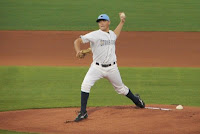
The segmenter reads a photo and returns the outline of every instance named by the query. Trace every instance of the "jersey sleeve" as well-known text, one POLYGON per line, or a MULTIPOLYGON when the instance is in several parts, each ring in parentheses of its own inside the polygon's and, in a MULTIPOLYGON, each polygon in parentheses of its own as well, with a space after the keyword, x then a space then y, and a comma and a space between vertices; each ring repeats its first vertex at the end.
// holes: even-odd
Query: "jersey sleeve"
POLYGON ((114 31, 111 31, 115 38, 116 41, 117 37, 117 36, 114 31))
POLYGON ((83 35, 80 36, 81 40, 82 38, 83 43, 94 42, 95 42, 95 33, 94 32, 90 32, 90 33, 83 35))

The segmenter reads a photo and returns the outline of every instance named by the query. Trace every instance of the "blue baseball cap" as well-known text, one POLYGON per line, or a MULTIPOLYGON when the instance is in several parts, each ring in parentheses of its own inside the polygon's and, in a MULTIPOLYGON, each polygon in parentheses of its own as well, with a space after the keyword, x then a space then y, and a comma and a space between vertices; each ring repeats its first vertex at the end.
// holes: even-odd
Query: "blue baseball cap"
POLYGON ((110 21, 109 16, 106 14, 101 14, 101 16, 100 14, 97 20, 95 21, 98 22, 101 20, 105 20, 110 21))

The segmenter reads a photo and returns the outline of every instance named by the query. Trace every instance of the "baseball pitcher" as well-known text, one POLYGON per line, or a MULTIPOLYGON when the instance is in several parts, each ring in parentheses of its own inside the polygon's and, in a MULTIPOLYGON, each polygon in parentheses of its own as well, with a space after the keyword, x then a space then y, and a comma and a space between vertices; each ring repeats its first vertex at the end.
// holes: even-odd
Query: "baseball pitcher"
POLYGON ((89 33, 85 35, 81 35, 80 38, 76 39, 74 43, 74 45, 76 53, 76 57, 80 58, 84 58, 86 54, 92 51, 93 55, 93 61, 82 83, 81 88, 81 109, 78 115, 75 119, 76 120, 73 121, 78 122, 87 118, 88 116, 86 109, 87 103, 89 96, 90 90, 97 80, 104 78, 108 79, 109 81, 113 86, 116 92, 125 96, 132 100, 135 105, 140 108, 145 108, 145 104, 138 94, 137 95, 132 93, 130 89, 123 83, 117 65, 117 58, 115 52, 116 47, 115 46, 116 40, 119 36, 125 22, 125 14, 123 13, 119 13, 120 18, 120 22, 114 31, 110 30, 109 28, 110 24, 110 20, 108 15, 104 14, 102 14, 97 18, 96 22, 98 23, 99 28, 100 29, 89 33), (90 48, 86 50, 81 50, 79 45, 83 44, 90 42, 90 48))

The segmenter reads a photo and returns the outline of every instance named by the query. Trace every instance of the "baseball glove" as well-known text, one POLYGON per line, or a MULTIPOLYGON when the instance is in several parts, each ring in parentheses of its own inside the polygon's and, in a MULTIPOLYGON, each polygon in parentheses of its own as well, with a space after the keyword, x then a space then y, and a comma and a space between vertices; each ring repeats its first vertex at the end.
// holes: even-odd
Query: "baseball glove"
POLYGON ((78 52, 80 53, 77 53, 77 58, 80 58, 81 59, 85 57, 86 55, 91 53, 91 48, 87 48, 89 49, 84 49, 78 52))

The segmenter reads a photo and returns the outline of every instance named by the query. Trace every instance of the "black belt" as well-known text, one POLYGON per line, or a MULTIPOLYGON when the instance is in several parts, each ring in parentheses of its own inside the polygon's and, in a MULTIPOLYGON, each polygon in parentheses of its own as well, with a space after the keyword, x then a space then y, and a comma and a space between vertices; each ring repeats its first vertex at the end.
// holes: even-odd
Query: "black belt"
MULTIPOLYGON (((101 64, 102 67, 108 67, 112 65, 112 64, 101 64)), ((96 65, 100 65, 97 61, 96 64, 96 65)), ((115 61, 114 63, 113 61, 113 65, 117 63, 115 61)))

